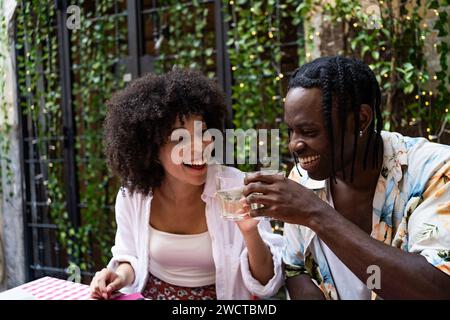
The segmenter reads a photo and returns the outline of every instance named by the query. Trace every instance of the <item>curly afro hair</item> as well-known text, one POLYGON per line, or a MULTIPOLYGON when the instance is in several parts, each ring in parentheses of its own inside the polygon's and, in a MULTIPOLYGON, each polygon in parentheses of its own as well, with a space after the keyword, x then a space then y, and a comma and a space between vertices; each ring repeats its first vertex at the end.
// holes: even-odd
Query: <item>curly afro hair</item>
POLYGON ((126 88, 114 94, 107 104, 107 113, 104 125, 103 140, 107 163, 112 172, 120 178, 121 186, 126 187, 131 194, 136 191, 145 195, 149 193, 153 187, 159 186, 164 177, 164 170, 159 163, 158 158, 160 147, 167 142, 178 116, 181 121, 185 117, 196 115, 202 116, 208 128, 214 128, 223 131, 223 127, 226 110, 224 95, 215 82, 207 78, 197 71, 189 70, 174 70, 162 75, 148 74, 131 82, 126 88))

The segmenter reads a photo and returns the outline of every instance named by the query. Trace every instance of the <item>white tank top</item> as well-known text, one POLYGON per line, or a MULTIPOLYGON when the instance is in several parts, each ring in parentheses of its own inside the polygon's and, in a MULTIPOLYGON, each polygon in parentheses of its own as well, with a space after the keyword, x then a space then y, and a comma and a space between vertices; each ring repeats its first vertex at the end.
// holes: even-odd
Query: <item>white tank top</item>
POLYGON ((215 266, 212 251, 212 241, 208 231, 200 234, 186 235, 182 235, 165 232, 155 229, 150 225, 149 246, 149 256, 150 254, 149 272, 158 278, 170 284, 179 286, 190 287, 197 287, 215 284, 215 266))

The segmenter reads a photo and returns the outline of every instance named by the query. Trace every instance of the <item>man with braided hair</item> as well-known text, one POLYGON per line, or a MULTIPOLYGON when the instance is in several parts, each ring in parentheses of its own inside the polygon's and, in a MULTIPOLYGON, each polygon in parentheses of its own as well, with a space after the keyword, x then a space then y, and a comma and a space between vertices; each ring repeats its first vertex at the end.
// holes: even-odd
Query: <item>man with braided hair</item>
POLYGON ((286 285, 291 299, 369 299, 373 298, 394 299, 450 299, 450 146, 432 143, 425 139, 402 136, 398 133, 382 131, 381 96, 379 85, 371 69, 361 61, 339 56, 320 58, 301 66, 291 77, 284 107, 284 118, 289 130, 289 148, 297 162, 288 179, 282 177, 255 175, 246 178, 246 204, 259 203, 265 207, 250 211, 250 216, 268 216, 285 222, 284 236, 287 243, 283 255, 286 285))

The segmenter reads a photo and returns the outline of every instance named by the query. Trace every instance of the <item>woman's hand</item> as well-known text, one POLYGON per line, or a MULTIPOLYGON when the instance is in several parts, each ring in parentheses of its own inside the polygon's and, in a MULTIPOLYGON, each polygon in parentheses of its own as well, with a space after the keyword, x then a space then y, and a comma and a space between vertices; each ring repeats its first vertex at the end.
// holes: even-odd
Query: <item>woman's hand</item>
POLYGON ((274 275, 274 271, 272 255, 268 246, 263 240, 258 229, 258 225, 260 221, 249 216, 250 206, 245 203, 245 198, 241 198, 241 202, 244 206, 238 213, 248 213, 244 217, 244 219, 236 222, 243 236, 248 252, 249 269, 253 277, 259 281, 263 285, 267 284, 274 275))
POLYGON ((246 214, 243 219, 244 220, 236 221, 236 223, 240 230, 244 237, 245 237, 249 234, 255 233, 256 230, 256 233, 258 228, 257 228, 259 221, 258 219, 253 219, 249 214, 250 210, 250 206, 245 202, 245 198, 242 198, 241 201, 243 208, 237 212, 242 214, 246 212, 246 214))
POLYGON ((271 218, 289 223, 309 226, 314 218, 321 212, 330 208, 328 204, 323 201, 312 191, 291 180, 279 175, 264 175, 257 173, 246 177, 244 181, 245 185, 243 193, 246 198, 247 204, 256 203, 264 205, 265 207, 249 211, 250 216, 254 217, 261 216, 266 216, 271 218))
POLYGON ((126 286, 126 282, 123 276, 112 271, 108 269, 104 268, 99 272, 96 273, 90 285, 91 293, 91 297, 98 299, 109 299, 114 292, 126 286))

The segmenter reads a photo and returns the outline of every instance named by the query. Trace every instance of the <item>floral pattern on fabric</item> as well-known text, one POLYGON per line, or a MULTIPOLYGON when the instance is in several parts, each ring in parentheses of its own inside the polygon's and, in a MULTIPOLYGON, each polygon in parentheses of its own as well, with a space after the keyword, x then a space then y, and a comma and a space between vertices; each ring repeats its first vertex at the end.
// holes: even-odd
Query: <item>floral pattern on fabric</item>
MULTIPOLYGON (((450 275, 450 147, 430 142, 423 138, 413 138, 394 133, 382 131, 384 153, 382 170, 377 184, 373 201, 372 238, 405 251, 423 255, 433 266, 450 275)), ((286 245, 283 255, 283 261, 286 267, 286 277, 307 273, 323 292, 327 299, 339 299, 328 264, 315 232, 304 226, 285 224, 285 233, 286 245)), ((305 171, 299 167, 303 177, 300 177, 295 169, 291 171, 289 178, 312 190, 323 200, 328 202, 327 182, 311 180, 305 171)))
POLYGON ((185 287, 173 285, 163 281, 151 274, 149 275, 146 286, 142 293, 145 298, 153 300, 216 300, 216 293, 215 284, 211 285, 199 287, 185 287))

